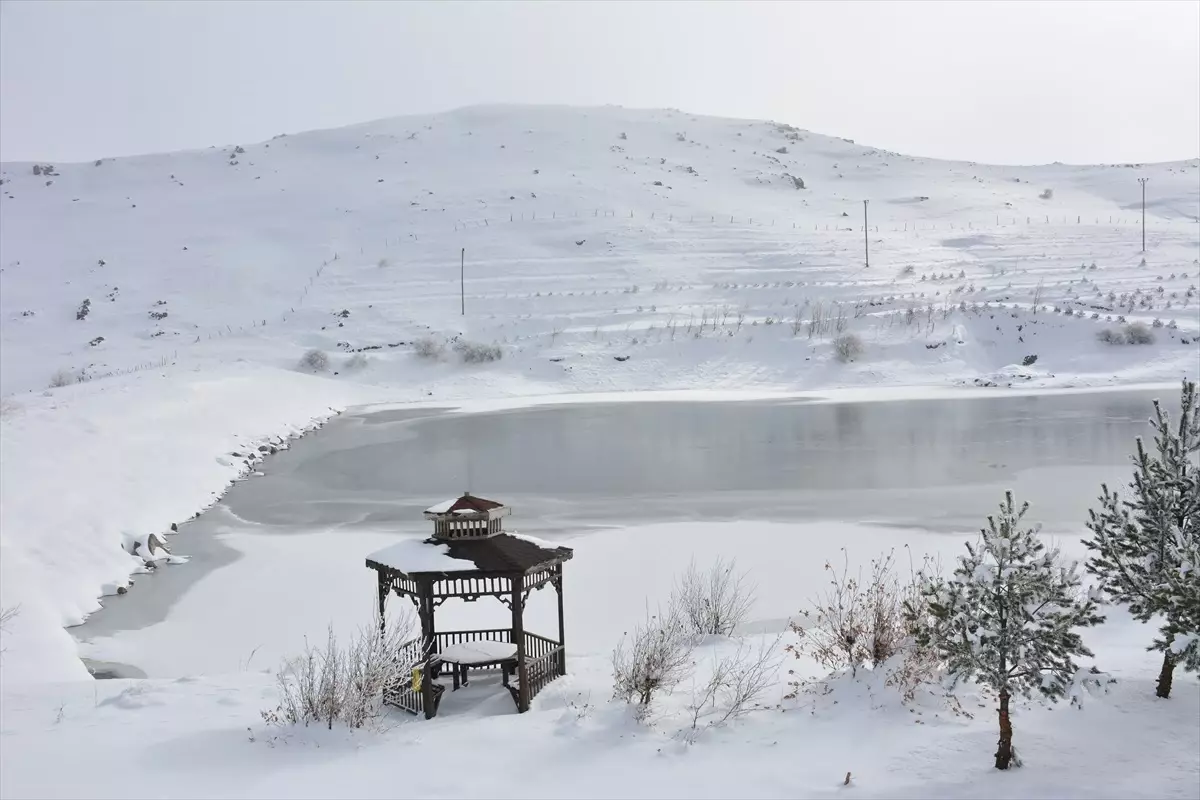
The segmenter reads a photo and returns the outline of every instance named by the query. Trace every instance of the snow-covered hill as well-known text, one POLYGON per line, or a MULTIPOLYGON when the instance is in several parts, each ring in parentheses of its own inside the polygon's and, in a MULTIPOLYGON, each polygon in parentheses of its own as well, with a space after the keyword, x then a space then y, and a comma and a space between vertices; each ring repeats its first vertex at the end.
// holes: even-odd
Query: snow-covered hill
POLYGON ((1038 367, 1062 380, 1102 382, 1176 378, 1187 357, 1173 333, 1151 348, 1102 347, 1094 337, 1108 316, 1172 320, 1188 332, 1196 329, 1200 161, 1150 165, 1003 167, 912 158, 774 123, 699 117, 679 112, 488 106, 196 151, 64 165, 3 164, 0 389, 5 395, 45 389, 58 371, 94 377, 148 365, 202 366, 235 359, 289 368, 311 347, 335 352, 374 347, 353 381, 414 387, 442 396, 476 392, 482 373, 414 358, 409 343, 426 334, 501 344, 506 360, 485 370, 484 383, 522 394, 594 389, 915 384, 971 380, 1037 353, 1038 367), (851 366, 830 361, 830 325, 808 336, 807 321, 839 310, 867 347, 851 366), (983 303, 1029 307, 1040 284, 1040 304, 1073 312, 1029 319, 980 310, 983 303), (1142 262, 1139 177, 1149 177, 1146 266, 1142 262), (864 268, 863 200, 868 200, 871 267, 864 268), (459 262, 465 248, 465 316, 460 316, 459 262))

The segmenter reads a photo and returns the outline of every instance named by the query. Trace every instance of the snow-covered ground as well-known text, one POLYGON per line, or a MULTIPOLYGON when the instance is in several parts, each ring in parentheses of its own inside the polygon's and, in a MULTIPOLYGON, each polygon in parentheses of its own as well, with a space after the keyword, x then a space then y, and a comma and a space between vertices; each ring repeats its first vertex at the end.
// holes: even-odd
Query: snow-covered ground
MULTIPOLYGON (((958 539, 919 531, 846 524, 693 523, 637 526, 573 540, 577 556, 568 564, 566 586, 570 673, 540 694, 530 714, 518 716, 495 676, 478 676, 469 688, 444 696, 439 717, 429 723, 394 711, 385 733, 272 728, 259 715, 276 702, 270 672, 304 635, 329 620, 344 633, 368 621, 373 587, 360 558, 330 559, 329 537, 302 534, 230 537, 244 557, 203 581, 159 624, 106 641, 109 653, 126 651, 157 678, 27 685, 6 690, 0 795, 7 797, 61 796, 130 797, 332 797, 827 797, 849 791, 869 797, 987 798, 1195 797, 1200 789, 1199 685, 1180 675, 1171 701, 1153 700, 1154 658, 1141 649, 1148 631, 1119 613, 1086 636, 1100 663, 1118 679, 1105 694, 1086 697, 1082 709, 1022 704, 1013 719, 1024 768, 1005 775, 990 768, 996 735, 994 701, 972 689, 959 690, 963 714, 931 693, 908 705, 871 674, 796 691, 791 684, 822 674, 815 664, 782 651, 797 638, 781 631, 824 580, 822 565, 844 546, 863 558, 905 540, 915 550, 951 557, 962 550, 958 539), (665 598, 670 577, 694 554, 699 563, 735 554, 757 584, 758 598, 741 641, 750 648, 773 644, 782 659, 762 709, 730 725, 701 732, 693 745, 684 744, 692 686, 688 681, 658 709, 651 725, 634 722, 626 705, 612 702, 609 651, 624 629, 665 598), (622 585, 644 587, 646 592, 612 590, 613 564, 623 565, 622 585), (49 771, 47 760, 71 753, 72 770, 49 771)), ((499 622, 508 610, 483 598, 474 604, 448 603, 437 612, 444 625, 469 628, 499 622)), ((702 684, 709 665, 738 642, 713 638, 696 650, 697 678, 702 684)), ((385 535, 338 532, 339 551, 357 555, 387 540, 385 535)), ((531 630, 553 630, 554 599, 536 594, 531 600, 531 630)))
MULTIPOLYGON (((439 717, 430 723, 394 711, 386 733, 279 729, 264 725, 259 713, 276 703, 270 670, 328 620, 345 633, 367 622, 374 588, 359 556, 389 540, 386 533, 336 532, 341 559, 330 558, 330 537, 319 534, 226 536, 243 558, 203 580, 158 624, 105 641, 107 654, 136 659, 153 679, 27 684, 5 690, 2 796, 209 797, 369 795, 403 797, 825 797, 851 790, 840 785, 850 771, 854 793, 870 797, 1026 797, 1059 798, 1195 797, 1199 788, 1200 685, 1181 675, 1170 702, 1153 700, 1154 658, 1140 648, 1148 630, 1119 614, 1087 636, 1099 663, 1119 680, 1106 693, 1086 698, 1082 709, 1023 704, 1015 717, 1016 741, 1025 768, 1003 776, 990 768, 995 739, 994 700, 969 689, 958 692, 964 715, 930 693, 905 707, 896 692, 869 674, 797 692, 791 684, 821 675, 819 667, 782 650, 797 641, 786 626, 822 585, 825 559, 839 563, 841 546, 864 558, 905 541, 914 550, 951 558, 963 549, 958 539, 919 531, 848 524, 670 523, 627 527, 570 541, 577 555, 567 566, 566 591, 570 673, 540 694, 531 713, 519 717, 495 676, 479 676, 469 688, 445 696, 439 717), (633 721, 625 704, 611 703, 609 652, 624 630, 666 597, 671 578, 693 555, 700 564, 735 555, 757 585, 757 598, 741 640, 751 648, 773 643, 780 656, 777 679, 758 712, 685 743, 690 681, 661 706, 650 726, 633 721), (72 753, 73 768, 48 777, 47 758, 72 753), (622 586, 645 587, 645 592, 612 590, 613 565, 622 564, 622 586)), ((448 603, 438 611, 442 625, 467 628, 499 623, 508 613, 499 603, 482 599, 474 604, 448 603)), ((530 599, 530 629, 553 630, 554 598, 537 593, 530 599)), ((709 664, 738 643, 714 637, 697 650, 697 679, 702 682, 709 664)), ((407 605, 393 597, 390 611, 407 605)))
MULTIPOLYGON (((57 165, 0 164, 0 606, 20 608, 3 636, 3 795, 321 794, 474 795, 594 795, 811 795, 836 791, 845 770, 854 772, 856 791, 883 796, 1197 796, 1196 683, 1180 679, 1171 705, 1149 703, 1141 638, 1103 630, 1120 684, 1090 710, 1030 711, 1030 734, 1053 743, 1054 755, 1016 779, 987 777, 985 752, 993 735, 991 713, 937 723, 921 738, 879 716, 841 715, 794 729, 796 714, 771 712, 685 752, 631 724, 607 700, 606 619, 564 685, 541 699, 535 713, 399 727, 382 738, 304 734, 268 749, 256 723, 270 689, 264 676, 237 667, 248 626, 226 637, 236 656, 216 645, 197 591, 155 644, 207 660, 204 680, 91 683, 63 626, 80 623, 141 564, 121 548, 205 508, 258 454, 350 405, 373 402, 520 402, 555 394, 660 390, 767 393, 838 390, 876 397, 989 385, 1037 389, 1173 382, 1200 373, 1196 336, 1200 335, 1200 160, 1154 165, 1003 167, 912 158, 772 123, 620 109, 474 108, 190 152, 57 165), (469 749, 482 766, 443 785, 414 765, 469 749), (1124 320, 1152 325, 1153 344, 1101 344, 1096 334, 1124 320), (463 364, 454 340, 501 347, 501 361, 463 364), (48 778, 51 753, 86 751, 86 765, 48 778), (835 357, 833 339, 842 332, 861 337, 863 352, 847 364, 835 357), (1128 741, 1166 741, 1144 773, 1128 741), (327 371, 304 375, 297 363, 312 348, 329 354, 327 371), (1141 251, 1139 177, 1149 177, 1145 255, 1141 251), (574 690, 598 708, 581 719, 567 704, 574 690), (1119 724, 1122 748, 1105 738, 1119 724)), ((813 587, 797 580, 760 618, 792 615, 813 587)), ((876 541, 860 531, 849 535, 869 557, 876 541)), ((349 620, 314 597, 312 612, 349 620)), ((165 656, 144 649, 131 662, 165 656)))

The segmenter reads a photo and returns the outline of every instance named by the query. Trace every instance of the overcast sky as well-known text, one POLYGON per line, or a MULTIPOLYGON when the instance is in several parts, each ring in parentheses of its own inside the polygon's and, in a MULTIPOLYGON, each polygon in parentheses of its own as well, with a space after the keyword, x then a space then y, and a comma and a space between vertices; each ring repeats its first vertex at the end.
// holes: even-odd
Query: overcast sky
POLYGON ((1005 163, 1162 161, 1200 156, 1200 2, 956 2, 720 3, 648 2, 422 3, 285 1, 245 2, 1 0, 0 5, 0 159, 66 161, 263 140, 277 134, 486 103, 618 104, 633 107, 674 107, 696 113, 776 120, 909 154, 1005 163))

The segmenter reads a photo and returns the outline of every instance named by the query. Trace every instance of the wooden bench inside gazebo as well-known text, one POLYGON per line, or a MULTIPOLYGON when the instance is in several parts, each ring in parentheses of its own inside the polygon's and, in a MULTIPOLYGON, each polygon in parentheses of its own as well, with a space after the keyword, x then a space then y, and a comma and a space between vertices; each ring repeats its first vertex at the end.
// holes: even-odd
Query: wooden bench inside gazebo
POLYGON ((563 564, 573 556, 572 550, 503 530, 502 519, 510 513, 508 506, 468 494, 427 509, 424 516, 434 522, 434 533, 429 539, 405 539, 368 556, 366 565, 377 572, 379 615, 384 620, 388 595, 393 593, 410 599, 416 607, 422 635, 402 646, 400 656, 412 677, 385 692, 385 702, 429 719, 435 716, 446 688, 441 679, 448 670, 454 691, 467 682, 472 671, 498 670, 520 713, 528 710, 532 698, 553 679, 566 674, 563 604, 563 564), (494 597, 511 611, 511 627, 441 631, 435 622, 436 610, 448 599, 474 601, 481 597, 494 597), (524 612, 531 593, 548 585, 556 589, 558 617, 557 640, 525 629, 524 612))

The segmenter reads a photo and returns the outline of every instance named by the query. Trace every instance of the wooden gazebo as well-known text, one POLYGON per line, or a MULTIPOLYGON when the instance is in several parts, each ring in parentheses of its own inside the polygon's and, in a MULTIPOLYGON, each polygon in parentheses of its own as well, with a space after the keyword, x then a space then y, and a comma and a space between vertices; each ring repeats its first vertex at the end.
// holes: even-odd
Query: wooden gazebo
POLYGON ((405 644, 400 655, 412 677, 384 694, 388 703, 428 718, 435 716, 445 687, 438 679, 449 668, 455 689, 467 680, 468 670, 498 668, 519 712, 527 711, 533 697, 551 680, 566 673, 563 607, 563 563, 572 557, 573 550, 504 531, 501 519, 511 512, 505 505, 468 494, 427 509, 424 516, 434 522, 434 534, 426 540, 407 539, 370 555, 365 564, 377 572, 380 620, 384 619, 387 598, 392 592, 411 599, 418 611, 422 636, 405 644), (495 597, 511 610, 511 627, 474 630, 440 631, 435 624, 435 610, 450 597, 472 602, 481 597, 495 597), (525 630, 524 609, 532 591, 550 584, 556 588, 558 615, 557 640, 525 630))

